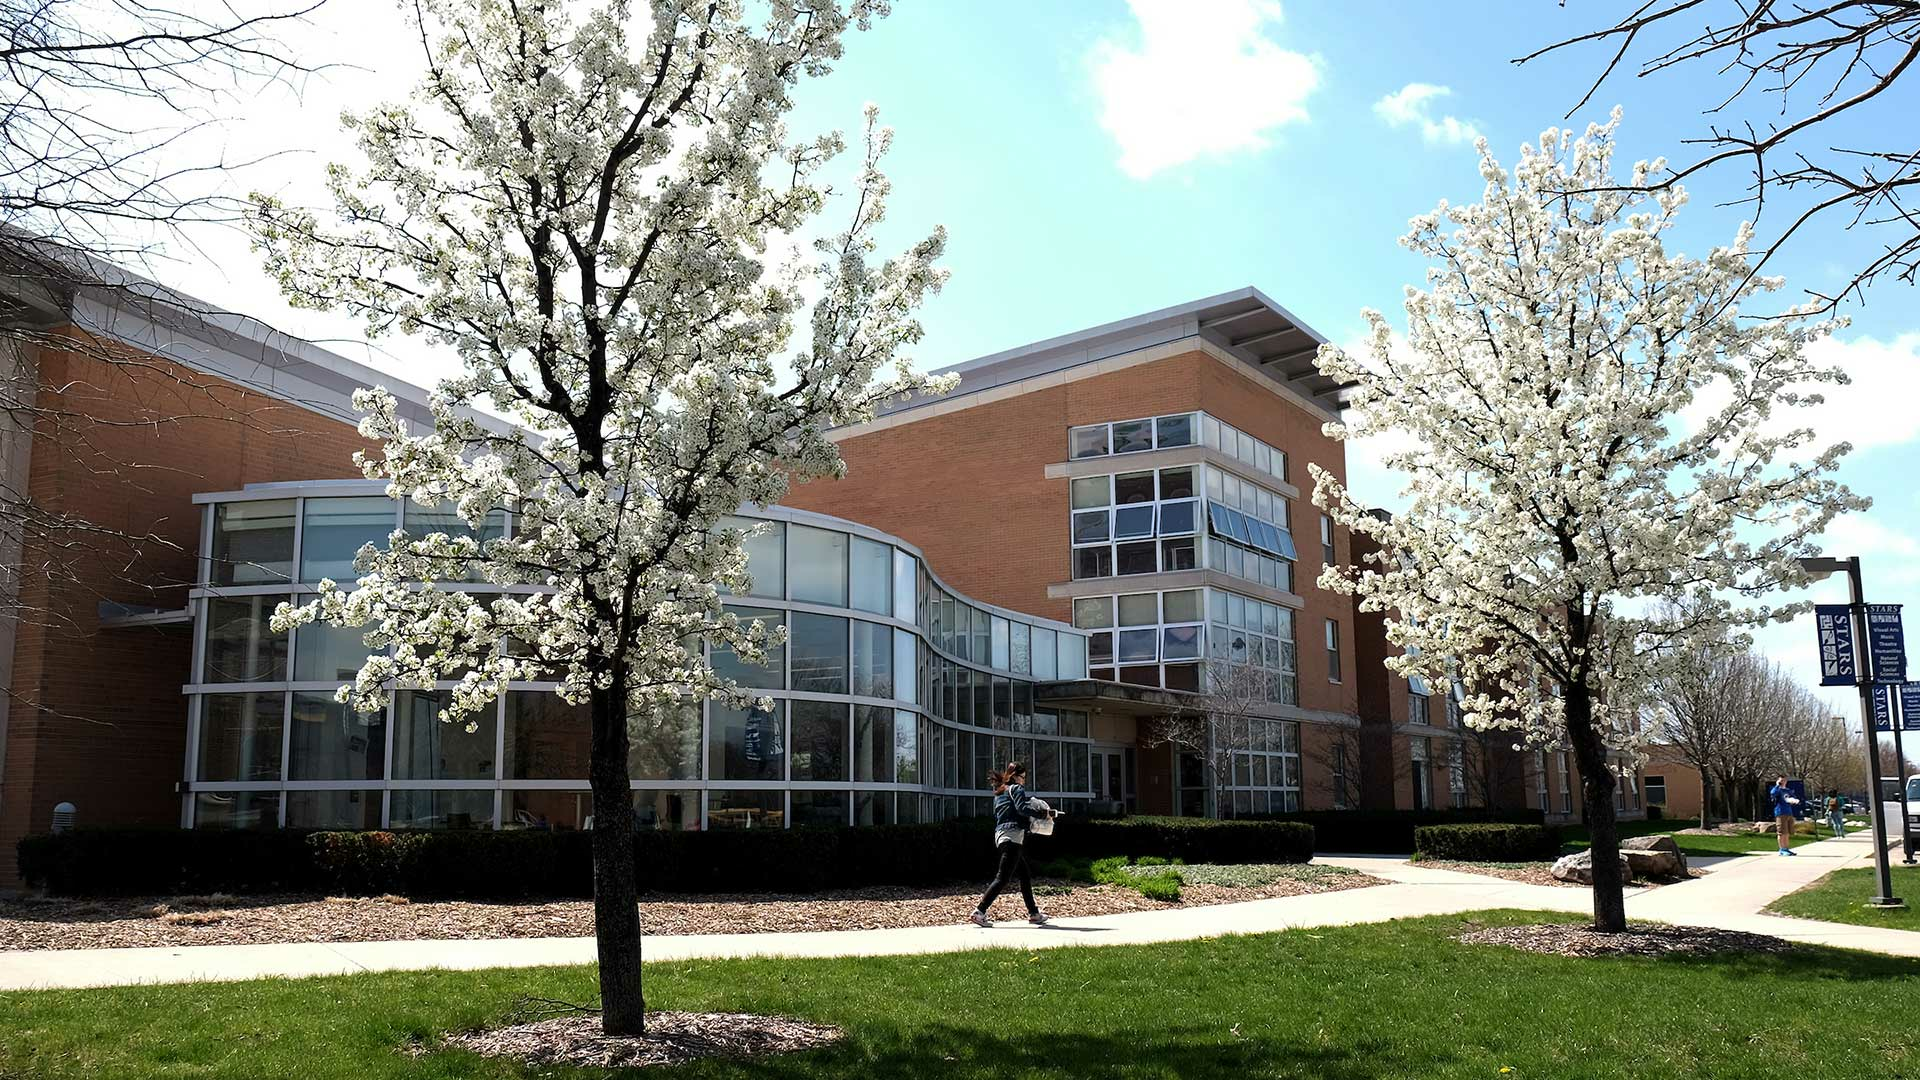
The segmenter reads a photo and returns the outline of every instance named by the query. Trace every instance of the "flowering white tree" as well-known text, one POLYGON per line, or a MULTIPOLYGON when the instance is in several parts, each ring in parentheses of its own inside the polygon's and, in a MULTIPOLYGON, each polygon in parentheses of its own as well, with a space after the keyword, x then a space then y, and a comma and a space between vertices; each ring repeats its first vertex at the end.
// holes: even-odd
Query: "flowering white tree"
POLYGON ((894 395, 942 388, 915 374, 901 351, 921 336, 914 310, 941 281, 942 232, 883 262, 873 255, 888 186, 877 165, 889 137, 871 116, 848 229, 818 244, 818 262, 769 257, 769 245, 806 224, 829 198, 818 171, 841 147, 837 136, 791 139, 782 122, 798 79, 826 73, 846 30, 885 10, 879 1, 777 3, 749 14, 732 0, 658 0, 637 17, 626 0, 418 0, 429 70, 416 108, 394 105, 349 118, 366 165, 329 172, 337 222, 258 197, 257 236, 270 268, 294 303, 363 316, 370 332, 425 333, 457 352, 465 371, 437 389, 432 432, 410 432, 384 391, 361 393, 362 433, 383 445, 358 459, 395 497, 455 507, 469 530, 390 538, 389 550, 362 549, 355 587, 323 582, 319 599, 275 614, 278 628, 316 620, 365 628, 373 656, 341 696, 363 710, 381 706, 391 687, 460 680, 442 719, 463 723, 516 680, 553 680, 562 699, 589 707, 596 924, 603 1028, 611 1035, 645 1030, 628 751, 633 733, 694 698, 750 699, 708 667, 702 641, 761 660, 769 635, 726 614, 721 595, 746 587, 742 534, 721 521, 743 505, 779 502, 791 480, 834 474, 842 465, 823 429, 863 419, 894 395), (488 513, 510 511, 509 535, 481 534, 488 513), (485 422, 472 407, 487 406, 518 426, 485 422), (466 582, 475 571, 486 584, 420 588, 416 582, 466 582))
POLYGON ((1614 811, 1615 753, 1634 755, 1649 688, 1678 653, 1702 642, 1744 639, 1744 627, 1791 614, 1753 599, 1802 579, 1795 562, 1837 512, 1866 505, 1827 476, 1848 447, 1810 448, 1814 433, 1781 423, 1777 412, 1815 400, 1800 388, 1843 378, 1809 364, 1804 346, 1833 327, 1794 310, 1766 319, 1741 318, 1740 304, 1781 285, 1748 272, 1748 228, 1701 260, 1669 252, 1664 240, 1686 198, 1677 188, 1648 192, 1641 184, 1661 163, 1639 164, 1625 185, 1609 175, 1618 115, 1578 137, 1549 129, 1508 175, 1480 143, 1484 202, 1416 217, 1402 244, 1431 261, 1426 290, 1406 290, 1407 349, 1394 349, 1385 317, 1367 311, 1371 334, 1364 358, 1323 346, 1318 365, 1329 375, 1354 382, 1352 423, 1327 427, 1342 440, 1397 430, 1419 444, 1385 461, 1407 475, 1407 509, 1388 520, 1367 514, 1334 477, 1315 467, 1315 501, 1340 523, 1377 539, 1383 554, 1371 567, 1327 568, 1321 586, 1357 594, 1362 609, 1388 612, 1387 635, 1408 654, 1387 662, 1397 673, 1464 681, 1463 720, 1470 726, 1516 729, 1530 746, 1570 745, 1581 774, 1585 815, 1593 837, 1595 926, 1606 932, 1625 928, 1614 811))

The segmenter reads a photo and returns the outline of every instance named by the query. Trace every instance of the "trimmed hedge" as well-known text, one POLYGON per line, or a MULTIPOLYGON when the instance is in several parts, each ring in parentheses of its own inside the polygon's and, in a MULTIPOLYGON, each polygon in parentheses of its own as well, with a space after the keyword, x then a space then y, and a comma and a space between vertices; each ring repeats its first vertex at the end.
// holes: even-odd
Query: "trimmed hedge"
POLYGON ((1542 825, 1502 824, 1483 823, 1422 826, 1416 829, 1414 850, 1417 857, 1472 862, 1521 862, 1551 860, 1558 856, 1561 845, 1559 829, 1542 825))
POLYGON ((1044 847, 1036 845, 1035 854, 1055 855, 1155 857, 1210 864, 1303 863, 1313 858, 1317 835, 1313 825, 1292 821, 1262 820, 1212 820, 1195 818, 1138 816, 1118 819, 1067 819, 1044 847))
POLYGON ((1382 854, 1406 854, 1416 850, 1416 830, 1425 826, 1486 823, 1497 824, 1544 825, 1544 814, 1540 809, 1496 810, 1474 808, 1419 811, 1355 810, 1306 811, 1274 816, 1271 820, 1304 822, 1315 829, 1315 850, 1324 853, 1382 854))
MULTIPOLYGON (((24 838, 17 849, 22 879, 58 895, 157 895, 291 892, 483 899, 592 896, 591 833, 567 831, 202 831, 163 829, 84 829, 24 838)), ((977 819, 932 824, 701 832, 640 832, 634 840, 642 890, 677 893, 805 892, 875 885, 915 886, 991 877, 994 859, 989 822, 977 819)), ((1305 862, 1313 855, 1313 829, 1297 822, 1218 822, 1178 818, 1074 819, 1052 837, 1028 840, 1035 859, 1069 855, 1177 858, 1196 863, 1305 862)))

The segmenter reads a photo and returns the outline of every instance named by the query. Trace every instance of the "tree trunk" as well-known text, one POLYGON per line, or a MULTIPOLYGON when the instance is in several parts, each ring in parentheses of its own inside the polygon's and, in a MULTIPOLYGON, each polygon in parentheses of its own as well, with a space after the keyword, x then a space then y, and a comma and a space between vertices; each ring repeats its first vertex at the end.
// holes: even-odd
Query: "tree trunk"
POLYGON ((593 691, 591 703, 592 727, 589 772, 594 801, 592 840, 595 925, 603 1033, 612 1036, 644 1035, 646 1008, 642 985, 642 941, 637 905, 638 893, 634 846, 633 800, 628 763, 627 706, 624 669, 619 669, 609 689, 593 691))
POLYGON ((1594 913, 1594 929, 1606 933, 1625 931, 1624 878, 1620 868, 1619 839, 1614 799, 1617 781, 1608 765, 1604 742, 1593 721, 1590 691, 1586 686, 1570 685, 1564 688, 1567 732, 1581 776, 1585 815, 1591 843, 1594 913))
POLYGON ((1710 806, 1710 784, 1706 770, 1701 769, 1701 785, 1702 789, 1701 796, 1702 802, 1700 827, 1704 829, 1709 828, 1710 806))

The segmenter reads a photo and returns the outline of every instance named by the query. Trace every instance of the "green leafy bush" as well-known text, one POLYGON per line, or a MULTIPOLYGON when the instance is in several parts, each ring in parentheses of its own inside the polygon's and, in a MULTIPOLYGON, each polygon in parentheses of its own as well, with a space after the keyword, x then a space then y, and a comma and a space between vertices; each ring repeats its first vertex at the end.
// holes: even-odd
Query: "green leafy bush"
POLYGON ((1305 811, 1275 816, 1267 820, 1305 823, 1315 830, 1314 850, 1321 853, 1405 854, 1415 850, 1415 830, 1421 826, 1486 823, 1543 825, 1545 820, 1541 810, 1496 810, 1474 808, 1418 811, 1354 810, 1305 811))
POLYGON ((1195 863, 1233 864, 1250 863, 1302 863, 1311 860, 1315 850, 1315 827, 1299 822, 1263 820, 1212 821, 1207 819, 1142 816, 1119 819, 1070 819, 1048 839, 1047 852, 1102 857, 1118 853, 1132 858, 1157 857, 1195 863))
MULTIPOLYGON (((592 896, 592 833, 542 830, 406 831, 210 831, 167 829, 83 829, 57 835, 27 837, 17 847, 22 880, 59 895, 165 895, 223 892, 239 895, 284 892, 488 899, 592 896)), ((638 833, 634 843, 642 890, 668 893, 797 892, 875 885, 923 885, 991 877, 995 859, 986 822, 964 820, 927 824, 813 829, 638 833)), ((1290 822, 1215 822, 1179 818, 1075 819, 1051 837, 1030 837, 1029 855, 1048 877, 1050 861, 1064 861, 1071 880, 1091 880, 1090 871, 1072 872, 1078 862, 1109 855, 1218 864, 1304 862, 1312 857, 1313 828, 1290 822)))
POLYGON ((1558 856, 1561 845, 1559 829, 1541 825, 1499 824, 1424 825, 1415 831, 1415 855, 1420 858, 1475 862, 1522 862, 1551 860, 1558 856))

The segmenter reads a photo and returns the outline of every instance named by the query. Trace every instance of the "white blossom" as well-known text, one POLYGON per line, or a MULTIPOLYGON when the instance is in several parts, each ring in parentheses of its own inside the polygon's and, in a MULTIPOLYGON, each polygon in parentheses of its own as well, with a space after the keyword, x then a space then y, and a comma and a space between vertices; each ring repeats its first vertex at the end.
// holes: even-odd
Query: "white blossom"
MULTIPOLYGON (((867 419, 887 399, 946 387, 915 372, 906 351, 922 336, 914 311, 942 283, 940 229, 893 258, 877 258, 874 232, 885 217, 888 182, 878 166, 889 137, 868 109, 865 152, 843 201, 851 220, 807 261, 770 261, 772 243, 800 232, 833 202, 821 171, 843 146, 839 135, 794 138, 783 123, 798 81, 827 72, 847 30, 885 12, 884 2, 743 5, 734 0, 658 0, 643 14, 625 0, 419 0, 432 62, 417 101, 347 117, 365 164, 329 170, 335 221, 259 196, 254 233, 272 272, 294 304, 355 312, 372 335, 396 331, 433 337, 464 363, 432 398, 433 430, 410 431, 385 390, 357 394, 362 434, 380 446, 356 459, 393 497, 452 507, 474 531, 497 508, 511 513, 512 531, 496 538, 395 533, 388 550, 362 549, 353 586, 323 583, 318 599, 276 612, 278 628, 315 620, 362 627, 376 651, 342 695, 360 709, 378 708, 392 688, 458 678, 445 718, 465 722, 516 680, 552 680, 565 700, 593 704, 597 833, 626 828, 626 731, 691 696, 745 703, 752 695, 715 675, 701 654, 704 641, 758 661, 778 637, 727 612, 722 595, 748 587, 740 530, 719 528, 725 514, 780 502, 792 481, 835 475, 844 468, 826 429, 867 419), (477 406, 513 420, 513 427, 487 421, 477 406), (475 568, 489 589, 466 583, 475 568)), ((596 864, 619 853, 596 835, 596 864)))
POLYGON ((1366 311, 1371 333, 1361 356, 1324 345, 1319 370, 1353 384, 1351 423, 1326 426, 1340 440, 1396 432, 1415 447, 1388 453, 1382 463, 1408 476, 1405 509, 1388 520, 1369 514, 1331 473, 1314 466, 1315 502, 1341 524, 1377 540, 1384 552, 1375 565, 1324 569, 1320 585, 1357 596, 1361 610, 1387 612, 1387 636, 1405 652, 1388 663, 1396 673, 1465 683, 1464 720, 1474 727, 1515 729, 1526 746, 1571 746, 1590 785, 1598 778, 1609 793, 1608 751, 1634 752, 1649 688, 1678 653, 1701 643, 1744 640, 1747 628, 1800 610, 1766 605, 1765 594, 1804 581, 1795 563, 1836 513, 1867 505, 1829 477, 1847 445, 1812 447, 1813 432, 1782 423, 1775 415, 1820 399, 1812 390, 1845 377, 1808 361, 1806 346, 1835 327, 1798 310, 1744 317, 1739 308, 1782 284, 1749 272, 1749 227, 1699 260, 1667 250, 1666 238, 1686 197, 1679 189, 1648 192, 1638 186, 1660 163, 1639 163, 1626 183, 1610 175, 1618 115, 1580 136, 1549 129, 1508 174, 1479 141, 1484 200, 1415 217, 1402 244, 1431 262, 1426 288, 1405 290, 1406 347, 1394 349, 1386 317, 1366 311))

